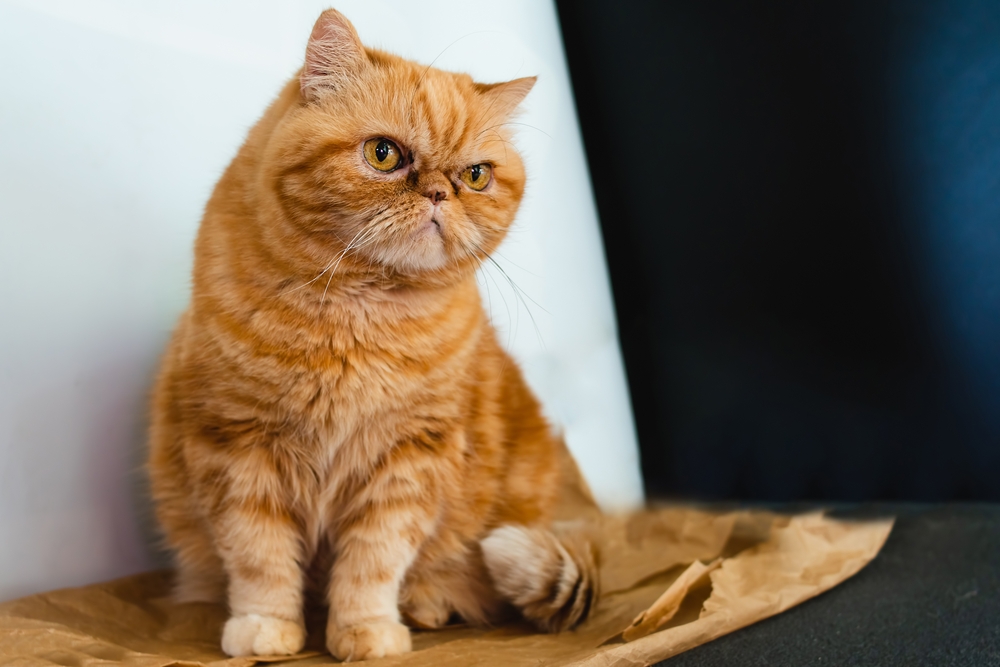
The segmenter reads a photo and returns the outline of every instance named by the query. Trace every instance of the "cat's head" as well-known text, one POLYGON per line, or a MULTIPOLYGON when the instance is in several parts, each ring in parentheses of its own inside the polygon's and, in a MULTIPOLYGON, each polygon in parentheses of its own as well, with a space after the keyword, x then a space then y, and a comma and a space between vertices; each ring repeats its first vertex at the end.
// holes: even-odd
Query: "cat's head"
POLYGON ((505 126, 534 84, 534 76, 496 84, 478 84, 468 75, 442 71, 363 46, 352 24, 336 10, 327 10, 318 20, 309 39, 297 102, 276 127, 267 143, 266 178, 286 224, 323 251, 317 261, 332 263, 333 272, 365 271, 402 276, 444 279, 469 272, 497 247, 512 223, 526 184, 523 165, 505 126))

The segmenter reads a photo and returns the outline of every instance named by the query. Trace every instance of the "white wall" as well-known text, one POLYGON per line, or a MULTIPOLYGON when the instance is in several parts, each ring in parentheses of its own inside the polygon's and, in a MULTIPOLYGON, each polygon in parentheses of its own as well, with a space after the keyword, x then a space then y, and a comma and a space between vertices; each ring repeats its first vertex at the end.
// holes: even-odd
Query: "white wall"
MULTIPOLYGON (((141 472, 147 391, 160 351, 187 297, 191 244, 205 199, 248 129, 299 64, 311 25, 328 2, 92 0, 0 0, 0 333, 0 599, 127 574, 156 565, 141 472)), ((461 5, 444 1, 342 0, 336 5, 355 22, 364 42, 489 81, 539 74, 518 139, 529 168, 528 192, 517 225, 497 259, 526 295, 522 303, 494 268, 480 277, 495 321, 578 458, 599 500, 608 508, 630 507, 642 499, 635 441, 598 228, 553 5, 539 0, 461 5)))

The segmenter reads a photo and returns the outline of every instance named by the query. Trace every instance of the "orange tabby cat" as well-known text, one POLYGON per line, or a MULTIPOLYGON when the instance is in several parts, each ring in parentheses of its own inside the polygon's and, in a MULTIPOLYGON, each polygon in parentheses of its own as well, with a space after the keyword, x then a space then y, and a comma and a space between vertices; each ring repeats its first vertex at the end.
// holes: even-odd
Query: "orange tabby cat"
POLYGON ((440 627, 455 613, 474 623, 487 623, 512 604, 543 630, 558 631, 585 618, 597 592, 593 555, 581 542, 557 538, 548 527, 560 481, 557 460, 561 450, 515 364, 501 347, 480 303, 474 271, 502 240, 518 208, 525 182, 523 166, 503 127, 533 85, 534 77, 487 85, 364 47, 346 17, 328 9, 313 28, 301 74, 287 85, 256 126, 218 184, 208 204, 196 243, 192 301, 171 341, 155 389, 149 465, 158 518, 176 557, 178 599, 186 601, 227 599, 231 615, 223 630, 222 649, 230 655, 295 654, 304 644, 303 599, 309 586, 322 585, 330 608, 326 644, 337 658, 355 660, 408 652, 411 638, 401 619, 424 628, 440 627))

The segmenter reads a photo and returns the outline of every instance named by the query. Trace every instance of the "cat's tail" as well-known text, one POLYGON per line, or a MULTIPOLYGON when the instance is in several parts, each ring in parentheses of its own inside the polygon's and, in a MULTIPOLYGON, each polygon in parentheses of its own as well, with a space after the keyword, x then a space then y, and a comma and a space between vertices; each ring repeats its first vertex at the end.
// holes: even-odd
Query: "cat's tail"
POLYGON ((584 620, 596 604, 599 591, 599 582, 596 553, 591 543, 580 532, 560 531, 559 537, 551 530, 508 524, 495 529, 481 541, 485 563, 497 592, 521 611, 524 616, 543 631, 556 632, 572 628, 584 620))

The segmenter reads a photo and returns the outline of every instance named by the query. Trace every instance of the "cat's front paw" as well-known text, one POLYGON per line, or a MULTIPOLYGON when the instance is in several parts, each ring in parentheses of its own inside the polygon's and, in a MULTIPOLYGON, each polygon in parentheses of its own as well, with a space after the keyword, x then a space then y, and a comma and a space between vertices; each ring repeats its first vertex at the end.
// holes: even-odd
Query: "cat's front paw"
POLYGON ((224 652, 230 656, 271 655, 291 655, 299 652, 305 643, 305 630, 302 625, 293 621, 255 614, 231 617, 224 626, 221 645, 224 652))
POLYGON ((344 662, 357 661, 401 654, 411 650, 411 640, 408 628, 396 621, 387 620, 328 630, 327 643, 328 648, 333 655, 344 662))

